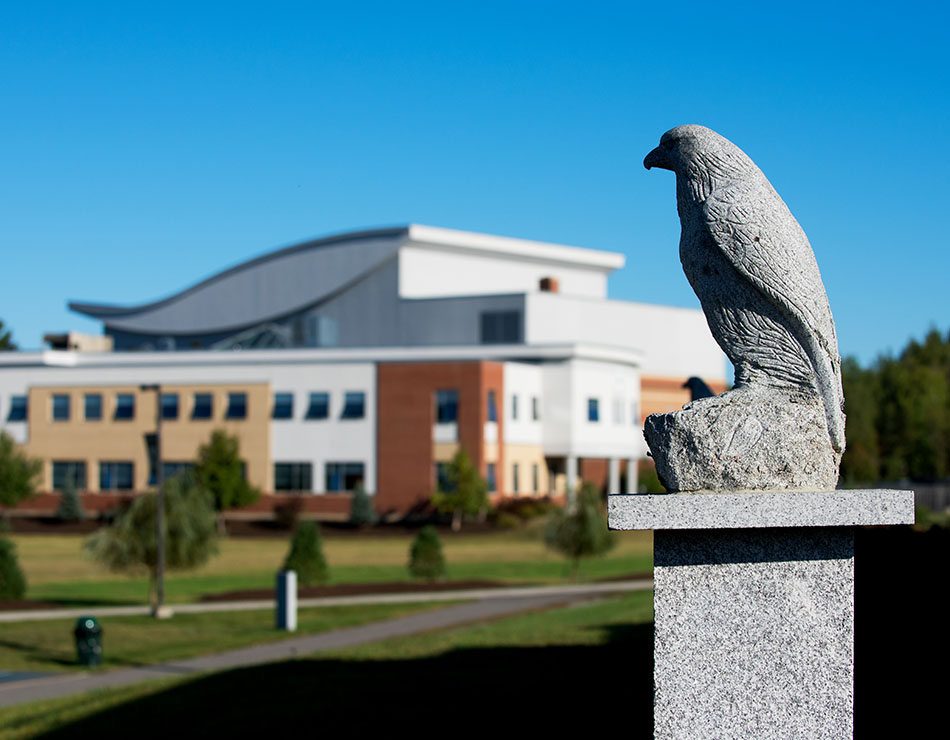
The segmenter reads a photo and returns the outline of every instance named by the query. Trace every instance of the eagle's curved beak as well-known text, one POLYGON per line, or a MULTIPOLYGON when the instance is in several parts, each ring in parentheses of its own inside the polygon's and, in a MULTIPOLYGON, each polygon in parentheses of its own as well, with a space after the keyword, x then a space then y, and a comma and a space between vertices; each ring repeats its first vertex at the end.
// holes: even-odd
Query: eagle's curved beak
POLYGON ((663 169, 672 170, 672 163, 669 156, 669 150, 662 146, 658 146, 647 154, 643 162, 645 168, 649 170, 654 167, 663 169))

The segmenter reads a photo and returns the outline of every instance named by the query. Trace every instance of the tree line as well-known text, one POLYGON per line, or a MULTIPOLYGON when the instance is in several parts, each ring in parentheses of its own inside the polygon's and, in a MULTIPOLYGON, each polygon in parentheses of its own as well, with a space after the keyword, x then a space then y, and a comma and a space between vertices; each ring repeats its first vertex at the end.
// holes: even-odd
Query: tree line
POLYGON ((911 340, 898 356, 882 355, 867 367, 862 367, 853 356, 843 360, 842 370, 847 420, 846 432, 847 446, 842 460, 840 481, 846 485, 905 479, 925 481, 950 477, 950 332, 944 336, 936 329, 931 329, 922 341, 911 340))

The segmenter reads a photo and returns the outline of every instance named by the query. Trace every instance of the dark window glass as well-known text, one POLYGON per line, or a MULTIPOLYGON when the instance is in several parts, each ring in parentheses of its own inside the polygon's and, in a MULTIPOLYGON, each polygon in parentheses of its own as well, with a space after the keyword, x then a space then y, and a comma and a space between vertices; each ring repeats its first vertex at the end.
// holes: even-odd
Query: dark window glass
POLYGON ((28 409, 27 396, 12 396, 10 409, 7 418, 7 422, 20 421, 26 421, 28 414, 28 409))
POLYGON ((88 421, 97 421, 102 419, 102 398, 101 394, 86 394, 84 398, 84 418, 88 421))
POLYGON ((162 461, 162 472, 163 480, 167 480, 182 472, 190 471, 194 469, 195 463, 191 461, 162 461))
POLYGON ((539 490, 539 467, 537 464, 533 464, 532 469, 532 484, 533 492, 537 493, 539 490))
POLYGON ((519 493, 519 463, 514 463, 512 467, 512 493, 519 493))
POLYGON ((52 398, 52 417, 54 421, 68 421, 70 417, 70 399, 69 395, 55 394, 52 398))
POLYGON ((481 312, 480 317, 480 333, 481 343, 489 344, 502 343, 517 343, 521 341, 521 311, 502 311, 500 312, 481 312))
POLYGON ((436 423, 450 423, 457 422, 458 416, 458 390, 436 390, 436 423))
POLYGON ((101 462, 99 464, 99 486, 101 491, 122 490, 132 490, 134 483, 134 467, 132 462, 101 462))
POLYGON ((326 466, 325 487, 326 492, 353 491, 357 485, 362 485, 364 478, 364 463, 360 462, 328 462, 326 466))
POLYGON ((212 395, 209 393, 194 393, 194 403, 192 419, 203 420, 211 419, 213 410, 212 403, 212 395))
POLYGON ((640 425, 639 410, 638 404, 635 400, 631 405, 631 418, 633 425, 640 425))
POLYGON ((341 416, 344 419, 351 419, 364 418, 365 412, 365 393, 361 392, 345 392, 344 407, 341 416))
POLYGON ((245 419, 247 415, 247 394, 243 392, 232 392, 228 394, 228 405, 226 414, 226 418, 231 419, 245 419))
POLYGON ((322 392, 310 392, 308 408, 305 419, 326 419, 329 415, 329 397, 328 393, 322 392))
POLYGON ((312 463, 303 462, 301 463, 274 463, 274 485, 276 491, 289 491, 312 492, 312 463))
POLYGON ((131 394, 117 394, 116 399, 116 405, 114 417, 115 420, 130 420, 134 419, 135 410, 134 401, 134 396, 131 394))
POLYGON ((446 462, 436 462, 435 469, 437 490, 448 493, 455 491, 455 485, 450 479, 449 473, 450 467, 450 463, 446 462))
POLYGON ((488 421, 493 422, 497 422, 497 412, 496 395, 494 390, 489 390, 487 394, 487 411, 488 421))
POLYGON ((513 394, 511 399, 512 403, 511 410, 512 408, 512 419, 517 421, 518 415, 518 396, 513 394))
POLYGON ((488 491, 493 493, 496 489, 496 482, 495 463, 487 463, 487 477, 488 491))
POLYGON ((589 422, 599 422, 599 403, 597 398, 589 398, 587 404, 588 408, 587 413, 589 422))
POLYGON ((274 394, 274 403, 273 407, 272 418, 277 419, 289 419, 293 418, 293 393, 282 392, 274 394))
POLYGON ((161 406, 161 418, 164 420, 177 420, 179 415, 179 395, 176 393, 163 393, 160 400, 161 406))
POLYGON ((540 409, 539 398, 535 396, 536 397, 532 397, 532 420, 536 421, 540 419, 540 409))
POLYGON ((65 490, 68 486, 77 491, 83 491, 87 488, 86 479, 86 465, 84 461, 53 461, 52 465, 53 481, 53 489, 57 491, 65 490))

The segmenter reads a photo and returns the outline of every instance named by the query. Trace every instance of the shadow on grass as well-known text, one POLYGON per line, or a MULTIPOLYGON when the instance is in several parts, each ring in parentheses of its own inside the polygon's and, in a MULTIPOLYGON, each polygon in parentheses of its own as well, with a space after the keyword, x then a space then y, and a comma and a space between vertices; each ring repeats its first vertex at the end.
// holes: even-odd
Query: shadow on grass
POLYGON ((626 737, 652 737, 652 624, 610 628, 608 644, 590 647, 460 649, 427 659, 380 661, 351 661, 307 659, 213 674, 104 711, 47 734, 49 738, 155 736, 222 736, 288 732, 296 727, 318 730, 344 730, 347 734, 428 728, 469 732, 526 730, 556 733, 575 728, 589 732, 616 718, 626 737))

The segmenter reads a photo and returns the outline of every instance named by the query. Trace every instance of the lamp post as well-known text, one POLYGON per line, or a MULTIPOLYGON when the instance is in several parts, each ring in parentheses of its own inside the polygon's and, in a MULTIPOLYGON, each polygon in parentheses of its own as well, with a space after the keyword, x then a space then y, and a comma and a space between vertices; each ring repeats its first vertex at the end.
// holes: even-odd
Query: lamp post
POLYGON ((171 610, 164 606, 165 531, 164 514, 164 505, 165 501, 162 470, 161 433, 162 415, 161 384, 142 384, 139 389, 143 391, 154 391, 156 395, 156 407, 155 460, 155 479, 157 487, 156 528, 157 553, 155 571, 156 593, 156 602, 152 610, 152 616, 156 618, 166 618, 171 616, 171 610))

